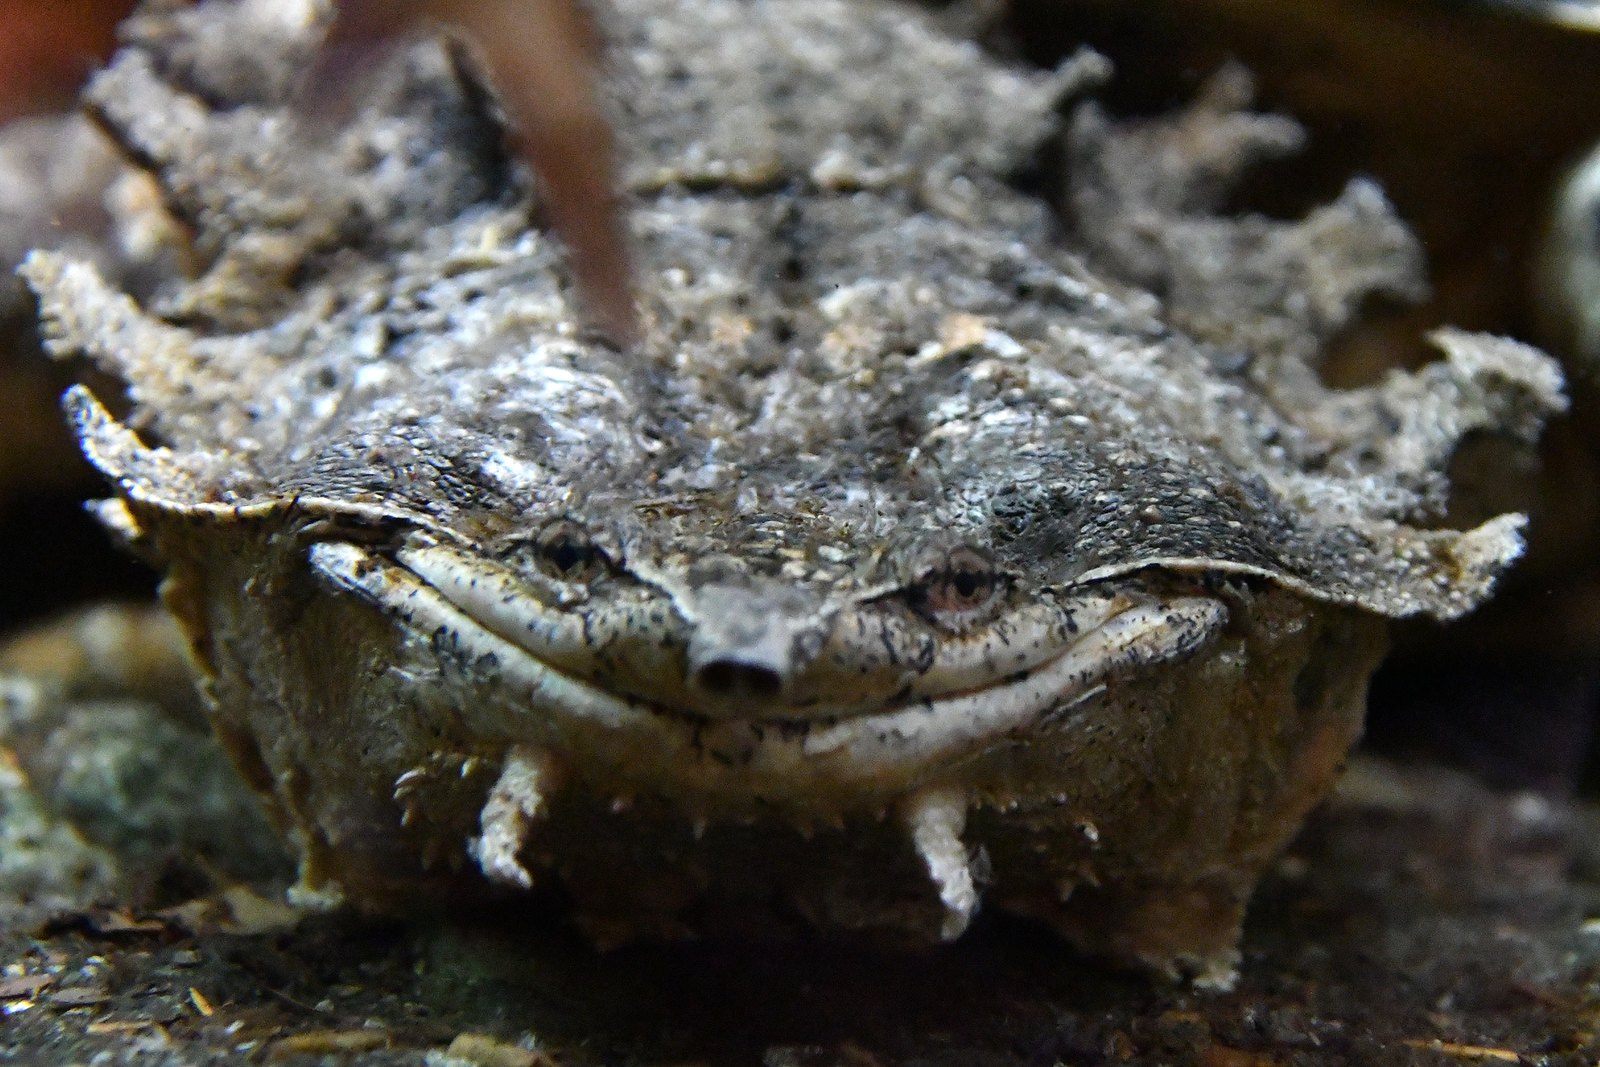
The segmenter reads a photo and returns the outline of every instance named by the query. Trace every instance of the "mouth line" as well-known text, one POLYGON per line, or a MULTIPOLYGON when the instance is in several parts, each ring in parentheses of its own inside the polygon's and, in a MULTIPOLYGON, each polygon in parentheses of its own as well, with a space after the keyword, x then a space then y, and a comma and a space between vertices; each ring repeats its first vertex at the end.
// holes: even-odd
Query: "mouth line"
MULTIPOLYGON (((1111 593, 1077 597, 1068 608, 1051 601, 1020 606, 994 625, 984 640, 945 634, 936 654, 926 643, 925 627, 911 620, 880 616, 863 602, 833 613, 824 643, 790 692, 741 700, 698 691, 685 675, 692 665, 637 628, 670 627, 673 613, 683 614, 670 582, 656 585, 674 604, 652 611, 638 606, 607 623, 555 609, 529 590, 523 576, 449 544, 413 541, 396 549, 392 560, 473 620, 551 668, 608 693, 696 721, 758 720, 777 728, 858 718, 917 704, 979 692, 1037 670, 1066 651, 1083 631, 1093 630, 1136 602, 1111 593), (611 677, 596 677, 596 667, 609 648, 611 677), (612 636, 626 643, 612 648, 612 636)), ((687 634, 677 635, 687 656, 693 643, 687 634)))
POLYGON ((1202 595, 1139 603, 1080 635, 1055 656, 986 686, 923 697, 875 712, 831 719, 714 719, 611 691, 551 665, 470 613, 408 567, 349 542, 327 541, 310 547, 312 571, 336 591, 354 595, 413 632, 427 634, 436 653, 466 671, 472 681, 500 699, 464 701, 459 713, 485 738, 533 731, 535 737, 507 736, 508 742, 542 744, 580 760, 614 764, 623 759, 645 779, 695 779, 697 787, 767 788, 779 793, 799 792, 821 781, 886 783, 981 750, 1056 719, 1103 690, 1112 676, 1193 655, 1224 627, 1228 612, 1220 601, 1202 595))

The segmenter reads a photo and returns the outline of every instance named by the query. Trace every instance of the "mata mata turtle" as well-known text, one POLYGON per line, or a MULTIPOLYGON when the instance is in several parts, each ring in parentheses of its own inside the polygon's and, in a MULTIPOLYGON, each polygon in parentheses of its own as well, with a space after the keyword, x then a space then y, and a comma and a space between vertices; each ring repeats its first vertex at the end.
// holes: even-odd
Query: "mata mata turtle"
POLYGON ((327 26, 325 5, 216 0, 197 8, 153 8, 163 32, 142 34, 90 87, 87 103, 190 231, 199 268, 140 305, 68 255, 36 253, 26 265, 55 352, 83 355, 127 383, 125 404, 77 388, 66 400, 87 455, 117 486, 101 517, 167 569, 164 598, 188 635, 221 740, 299 854, 302 899, 401 909, 533 891, 561 899, 597 939, 815 927, 932 941, 960 936, 981 904, 1040 918, 1086 949, 1153 970, 1226 982, 1251 888, 1332 780, 1358 729, 1387 618, 1469 612, 1522 549, 1517 514, 1462 531, 1441 527, 1451 451, 1469 433, 1528 440, 1563 402, 1559 372, 1543 355, 1506 339, 1442 330, 1439 362, 1359 390, 1326 389, 1314 361, 1370 294, 1414 290, 1420 256, 1377 188, 1362 180, 1300 222, 1219 216, 1217 205, 1246 163, 1295 133, 1287 120, 1243 112, 1232 75, 1172 119, 1121 126, 1085 104, 1068 124, 1065 214, 1016 177, 1063 143, 1059 108, 1106 74, 1087 53, 1048 74, 1004 67, 906 7, 869 0, 628 0, 613 5, 614 101, 642 283, 640 344, 619 352, 581 328, 569 278, 526 175, 504 155, 495 102, 459 51, 428 40, 402 53, 343 123, 311 121, 276 71, 305 68, 327 26), (1142 262, 1163 271, 1162 296, 1117 279, 1142 262), (1177 324, 1204 312, 1205 339, 1177 324))
POLYGON ((1383 308, 1337 341, 1319 369, 1326 381, 1346 385, 1369 383, 1396 366, 1416 367, 1433 356, 1418 340, 1439 322, 1534 339, 1566 363, 1573 411, 1541 439, 1538 468, 1523 466, 1489 442, 1474 442, 1453 462, 1451 525, 1470 526, 1504 510, 1529 513, 1528 551, 1490 605, 1459 627, 1406 623, 1375 684, 1369 728, 1380 748, 1457 761, 1501 786, 1565 793, 1594 775, 1600 706, 1600 331, 1600 67, 1600 4, 1559 0, 1330 0, 1288 5, 1267 0, 1011 0, 1006 27, 1034 63, 1050 63, 1086 39, 1118 63, 1118 77, 1100 98, 1114 110, 1147 113, 1184 97, 1204 73, 1231 59, 1248 66, 1264 100, 1308 127, 1307 149, 1282 165, 1257 169, 1237 200, 1287 216, 1340 187, 1353 169, 1376 175, 1428 253, 1429 293, 1408 308, 1383 308))

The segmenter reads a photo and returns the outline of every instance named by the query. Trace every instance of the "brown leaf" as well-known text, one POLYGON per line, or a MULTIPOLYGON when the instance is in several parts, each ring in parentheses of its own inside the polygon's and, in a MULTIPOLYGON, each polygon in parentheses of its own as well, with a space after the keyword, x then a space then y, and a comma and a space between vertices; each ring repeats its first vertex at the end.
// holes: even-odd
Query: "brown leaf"
POLYGON ((482 1067, 551 1067, 551 1061, 541 1053, 503 1042, 486 1035, 471 1033, 462 1033, 455 1037, 446 1050, 445 1057, 482 1067))
POLYGON ((55 981, 54 976, 46 974, 36 974, 0 979, 0 999, 14 999, 30 997, 55 981))
POLYGON ((105 989, 94 986, 71 986, 58 989, 49 995, 49 1003, 54 1006, 67 1008, 87 1006, 103 1003, 110 999, 105 989))
POLYGON ((165 910, 160 914, 167 920, 197 935, 219 933, 252 935, 291 930, 305 917, 303 913, 280 900, 262 895, 243 884, 226 887, 207 897, 195 899, 165 910))
POLYGON ((324 1030, 310 1031, 282 1038, 273 1043, 270 1054, 271 1058, 276 1059, 300 1055, 323 1055, 374 1050, 385 1047, 389 1042, 389 1035, 386 1031, 370 1029, 324 1030))

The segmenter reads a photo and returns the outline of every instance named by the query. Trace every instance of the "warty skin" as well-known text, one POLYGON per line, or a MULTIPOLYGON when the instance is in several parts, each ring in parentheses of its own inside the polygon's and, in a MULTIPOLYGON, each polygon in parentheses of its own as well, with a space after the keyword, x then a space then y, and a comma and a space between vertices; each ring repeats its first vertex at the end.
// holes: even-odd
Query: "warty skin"
POLYGON ((217 2, 154 16, 89 91, 90 106, 191 229, 198 268, 140 307, 71 258, 37 253, 26 266, 56 352, 85 355, 129 385, 117 415, 84 388, 67 399, 88 456, 118 487, 102 516, 168 570, 163 595, 190 638, 219 734, 302 858, 300 900, 402 909, 531 891, 561 896, 596 940, 842 928, 920 942, 960 936, 982 903, 1043 918, 1083 948, 1156 971, 1226 985, 1250 889, 1324 791, 1356 736, 1386 617, 1467 612, 1521 550, 1517 515, 1464 532, 1441 528, 1451 449, 1468 432, 1527 442, 1562 401, 1559 372, 1538 352, 1506 340, 1441 330, 1443 361, 1363 390, 1325 390, 1314 359, 1371 292, 1411 295, 1419 286, 1415 244, 1369 182, 1299 223, 1213 215, 1232 174, 1295 141, 1292 123, 1243 112, 1240 75, 1226 72, 1193 108, 1169 119, 1121 127, 1083 104, 1063 133, 1055 107, 1107 73, 1086 53, 1052 74, 1008 70, 904 8, 876 3, 619 2, 613 92, 642 284, 643 340, 623 353, 582 329, 560 249, 542 230, 526 178, 503 153, 492 97, 459 52, 423 41, 395 62, 344 126, 322 129, 297 114, 293 85, 241 77, 228 49, 275 47, 289 68, 316 52, 326 9, 217 2), (1071 167, 1059 206, 1012 184, 1034 155, 1062 142, 1071 167))

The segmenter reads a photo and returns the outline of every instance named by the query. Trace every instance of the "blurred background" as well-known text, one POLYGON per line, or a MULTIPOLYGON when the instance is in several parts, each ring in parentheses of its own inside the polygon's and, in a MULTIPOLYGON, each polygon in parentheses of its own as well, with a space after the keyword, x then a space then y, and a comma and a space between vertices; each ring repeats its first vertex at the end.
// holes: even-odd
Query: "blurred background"
POLYGON ((133 0, 0 0, 0 122, 27 114, 46 113, 71 105, 78 85, 111 51, 116 23, 134 7, 133 0))
MULTIPOLYGON (((67 376, 44 365, 33 348, 28 306, 19 281, 0 277, 0 559, 15 561, 0 577, 0 632, 71 603, 106 594, 132 595, 151 587, 151 579, 129 561, 107 554, 103 537, 82 516, 81 500, 92 483, 61 425, 54 400, 67 376)), ((133 0, 0 0, 0 123, 52 116, 71 107, 79 84, 112 52, 116 23, 134 7, 133 0)), ((0 254, 11 260, 24 236, 15 217, 36 191, 26 187, 38 168, 0 168, 0 254)), ((14 125, 5 141, 8 147, 18 138, 14 125)))

